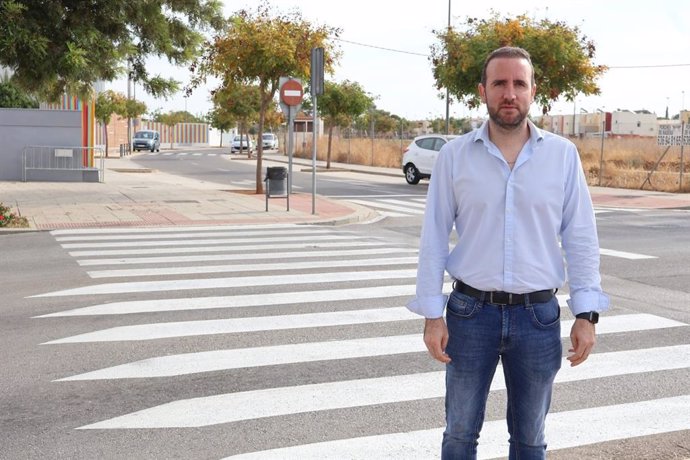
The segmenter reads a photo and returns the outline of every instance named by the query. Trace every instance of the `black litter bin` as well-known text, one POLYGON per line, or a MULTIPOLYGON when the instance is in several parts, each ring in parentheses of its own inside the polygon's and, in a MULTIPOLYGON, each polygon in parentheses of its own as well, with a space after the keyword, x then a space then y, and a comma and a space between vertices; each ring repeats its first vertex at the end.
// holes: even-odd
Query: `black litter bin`
POLYGON ((267 195, 285 195, 287 192, 287 168, 283 167, 268 167, 266 179, 267 183, 267 195))

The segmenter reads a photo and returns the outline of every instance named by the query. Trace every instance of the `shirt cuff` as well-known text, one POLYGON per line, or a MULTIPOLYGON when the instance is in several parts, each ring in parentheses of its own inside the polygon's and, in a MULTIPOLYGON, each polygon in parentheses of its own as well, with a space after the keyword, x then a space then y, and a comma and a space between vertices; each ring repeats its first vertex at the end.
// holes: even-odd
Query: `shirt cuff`
POLYGON ((609 309, 609 297, 604 293, 597 291, 579 291, 571 294, 571 298, 566 301, 574 317, 578 314, 592 311, 601 312, 605 311, 609 309))
POLYGON ((443 316, 443 312, 448 299, 448 295, 436 295, 438 296, 416 297, 405 306, 412 312, 431 319, 439 318, 443 316))

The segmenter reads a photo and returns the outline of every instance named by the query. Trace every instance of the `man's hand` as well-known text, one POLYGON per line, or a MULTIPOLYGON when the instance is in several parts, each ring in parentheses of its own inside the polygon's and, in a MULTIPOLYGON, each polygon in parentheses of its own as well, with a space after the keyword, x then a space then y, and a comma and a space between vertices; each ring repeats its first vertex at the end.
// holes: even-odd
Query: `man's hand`
POLYGON ((568 350, 571 354, 567 359, 571 362, 571 367, 579 365, 587 359, 595 344, 595 325, 585 319, 576 319, 572 327, 570 335, 572 346, 572 348, 568 350))
POLYGON ((424 342, 429 352, 433 358, 445 364, 449 363, 451 359, 445 352, 449 337, 448 330, 444 319, 442 318, 430 319, 426 318, 424 330, 424 342))

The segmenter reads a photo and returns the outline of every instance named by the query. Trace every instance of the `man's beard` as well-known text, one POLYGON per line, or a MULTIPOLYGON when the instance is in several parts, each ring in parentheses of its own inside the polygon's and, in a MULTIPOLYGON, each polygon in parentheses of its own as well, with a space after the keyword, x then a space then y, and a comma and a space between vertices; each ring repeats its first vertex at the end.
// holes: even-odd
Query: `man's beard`
POLYGON ((517 108, 518 115, 511 119, 507 120, 499 115, 500 109, 501 108, 495 109, 488 108, 489 114, 490 119, 497 125, 502 128, 508 130, 513 130, 521 126, 527 116, 527 113, 523 113, 517 108))

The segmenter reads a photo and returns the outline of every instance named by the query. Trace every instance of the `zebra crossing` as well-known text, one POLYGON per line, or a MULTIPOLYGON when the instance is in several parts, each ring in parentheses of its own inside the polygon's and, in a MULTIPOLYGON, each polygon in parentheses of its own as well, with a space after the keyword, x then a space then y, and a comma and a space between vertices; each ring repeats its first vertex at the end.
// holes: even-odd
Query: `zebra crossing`
MULTIPOLYGON (((107 319, 108 327, 94 327, 47 340, 40 347, 96 347, 112 350, 112 360, 105 367, 76 366, 53 380, 53 385, 144 382, 152 389, 184 378, 198 377, 195 395, 171 396, 165 401, 131 408, 124 391, 122 409, 116 416, 102 417, 96 406, 89 421, 75 424, 74 429, 83 435, 107 432, 111 440, 134 430, 173 430, 183 449, 185 436, 201 430, 215 429, 233 442, 219 443, 208 453, 178 452, 184 457, 248 459, 439 459, 442 428, 443 369, 429 359, 421 338, 422 320, 403 306, 414 293, 417 254, 413 244, 346 229, 286 225, 252 226, 56 230, 50 234, 84 271, 90 281, 80 286, 38 293, 29 299, 56 304, 54 311, 32 318, 49 326, 51 321, 76 321, 81 318, 107 319), (246 376, 259 375, 234 391, 217 391, 203 386, 203 377, 246 376), (193 338, 185 348, 165 353, 153 346, 150 352, 134 354, 125 344, 147 345, 163 340, 170 343, 193 338), (275 429, 289 427, 293 436, 284 441, 276 440, 275 429), (251 343, 258 336, 265 338, 263 343, 251 343)), ((611 382, 627 382, 645 388, 646 380, 690 370, 690 344, 686 339, 640 347, 623 345, 617 338, 654 334, 687 337, 690 326, 674 319, 623 309, 605 317, 597 327, 601 348, 584 365, 572 369, 565 360, 557 379, 554 407, 547 424, 550 451, 559 451, 589 445, 690 430, 690 393, 634 395, 617 394, 609 404, 586 408, 572 402, 574 384, 612 386, 611 382)), ((489 412, 480 440, 480 458, 500 458, 507 454, 507 432, 501 408, 489 412)), ((500 401, 506 388, 499 368, 492 384, 490 398, 500 401)), ((601 249, 603 254, 635 262, 653 256, 601 249)), ((565 307, 561 334, 566 341, 572 321, 565 307)), ((387 202, 391 213, 401 203, 387 202)), ((559 293, 559 301, 564 308, 566 296, 559 293)))
MULTIPOLYGON (((422 195, 414 194, 412 195, 362 195, 340 196, 332 196, 332 198, 345 199, 350 202, 371 208, 378 212, 383 217, 400 217, 423 216, 426 203, 426 196, 422 195)), ((601 207, 594 210, 596 215, 620 212, 642 212, 645 210, 630 208, 621 208, 601 207)))

